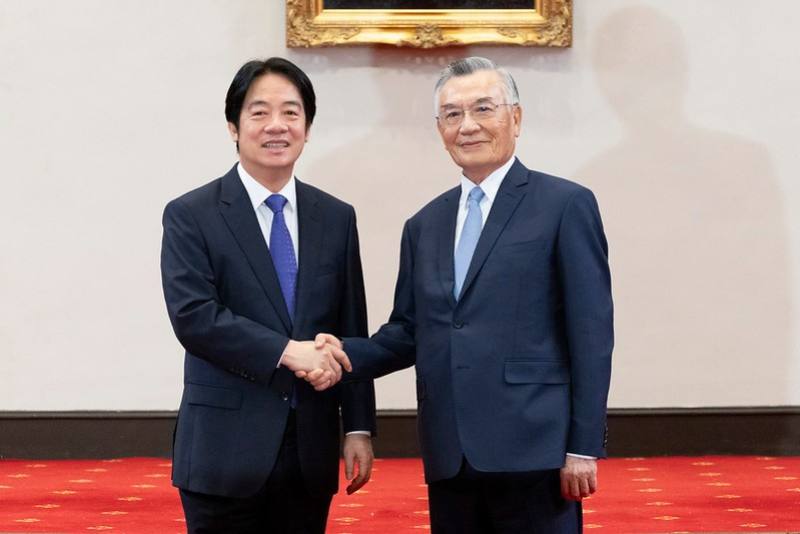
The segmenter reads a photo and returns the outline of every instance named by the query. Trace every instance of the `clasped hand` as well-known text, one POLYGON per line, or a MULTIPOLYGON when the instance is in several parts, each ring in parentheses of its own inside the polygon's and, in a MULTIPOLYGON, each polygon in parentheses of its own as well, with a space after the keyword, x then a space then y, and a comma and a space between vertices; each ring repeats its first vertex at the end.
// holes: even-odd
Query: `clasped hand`
POLYGON ((290 341, 286 348, 282 362, 286 367, 293 371, 298 378, 302 378, 309 382, 315 390, 322 391, 338 383, 342 379, 342 370, 352 371, 352 367, 349 359, 343 350, 341 341, 334 336, 327 334, 318 334, 315 340, 302 342, 290 341))

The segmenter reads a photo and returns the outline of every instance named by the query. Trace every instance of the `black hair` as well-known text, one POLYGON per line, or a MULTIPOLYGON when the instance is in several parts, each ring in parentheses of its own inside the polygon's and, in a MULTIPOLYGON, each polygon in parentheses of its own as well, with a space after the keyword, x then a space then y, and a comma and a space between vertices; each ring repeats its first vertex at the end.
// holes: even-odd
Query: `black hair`
POLYGON ((238 131, 241 112, 247 92, 253 83, 260 77, 267 74, 277 74, 283 76, 295 86, 300 94, 306 119, 306 130, 310 127, 316 113, 316 99, 312 83, 306 74, 292 62, 280 57, 272 57, 265 60, 251 60, 244 64, 236 74, 227 92, 225 104, 225 115, 228 122, 234 124, 238 131))

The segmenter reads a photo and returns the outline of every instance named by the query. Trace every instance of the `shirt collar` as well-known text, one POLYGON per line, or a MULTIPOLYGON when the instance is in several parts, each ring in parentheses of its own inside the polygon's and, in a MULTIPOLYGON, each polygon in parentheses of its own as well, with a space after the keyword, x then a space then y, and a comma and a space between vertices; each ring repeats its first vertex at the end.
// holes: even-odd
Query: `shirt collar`
MULTIPOLYGON (((479 184, 490 204, 493 203, 502 182, 515 160, 515 156, 512 156, 505 164, 497 169, 488 176, 479 184)), ((477 185, 462 174, 461 179, 461 198, 463 203, 466 203, 469 192, 477 185)))
MULTIPOLYGON (((240 179, 247 192, 254 210, 257 210, 273 192, 266 188, 247 173, 241 163, 238 163, 237 169, 240 179)), ((296 181, 293 175, 282 189, 277 193, 284 196, 287 200, 287 208, 294 210, 296 206, 296 181)))

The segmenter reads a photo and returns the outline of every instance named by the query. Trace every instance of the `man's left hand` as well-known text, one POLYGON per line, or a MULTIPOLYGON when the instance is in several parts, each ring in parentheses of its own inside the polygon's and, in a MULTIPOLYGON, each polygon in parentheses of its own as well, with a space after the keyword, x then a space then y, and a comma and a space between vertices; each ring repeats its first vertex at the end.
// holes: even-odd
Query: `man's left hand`
POLYGON ((363 434, 350 434, 345 437, 343 452, 345 464, 345 473, 347 480, 351 481, 346 490, 347 494, 349 495, 355 492, 365 485, 370 479, 374 457, 371 437, 363 434), (356 477, 354 467, 357 464, 358 469, 358 473, 356 477))
POLYGON ((564 467, 560 469, 561 491, 562 495, 565 499, 575 501, 580 501, 584 498, 589 496, 595 492, 597 488, 597 461, 593 459, 585 459, 567 455, 564 467))

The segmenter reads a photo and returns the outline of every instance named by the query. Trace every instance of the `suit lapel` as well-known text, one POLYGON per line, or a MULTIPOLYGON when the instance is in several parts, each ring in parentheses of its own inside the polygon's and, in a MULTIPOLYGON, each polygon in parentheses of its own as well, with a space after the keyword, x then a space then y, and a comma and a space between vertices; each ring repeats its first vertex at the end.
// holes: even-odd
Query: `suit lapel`
POLYGON ((269 251, 250 200, 235 167, 221 179, 220 212, 238 244, 244 253, 256 276, 264 290, 268 299, 276 311, 287 332, 291 331, 291 322, 269 251))
POLYGON ((324 228, 319 211, 319 200, 313 188, 312 188, 296 179, 298 219, 299 258, 297 286, 295 304, 295 318, 304 317, 306 306, 310 305, 309 293, 314 281, 320 256, 319 251, 322 247, 324 228))
POLYGON ((528 171, 517 159, 503 181, 499 189, 486 222, 483 228, 465 278, 460 297, 466 294, 486 260, 494 245, 526 192, 525 187, 528 183, 528 171))
POLYGON ((447 192, 442 200, 436 223, 438 235, 438 269, 443 289, 452 308, 457 304, 453 294, 454 288, 454 245, 457 215, 459 206, 460 186, 447 192))

